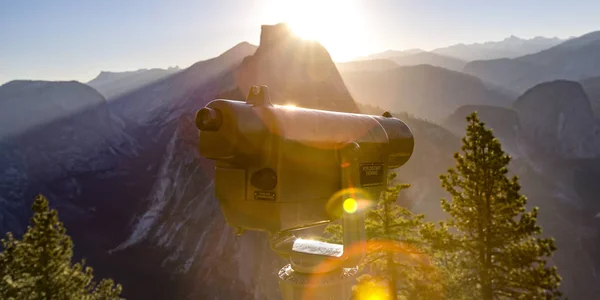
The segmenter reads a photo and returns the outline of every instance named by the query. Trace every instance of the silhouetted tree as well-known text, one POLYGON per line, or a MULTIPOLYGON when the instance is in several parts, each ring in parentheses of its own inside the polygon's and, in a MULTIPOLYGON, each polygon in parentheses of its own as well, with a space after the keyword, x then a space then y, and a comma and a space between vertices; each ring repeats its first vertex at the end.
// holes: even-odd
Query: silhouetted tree
POLYGON ((6 239, 2 239, 3 250, 0 254, 0 299, 68 299, 105 300, 120 299, 121 287, 110 279, 105 279, 97 283, 93 281, 93 269, 85 266, 85 262, 72 264, 71 261, 73 248, 73 244, 63 225, 59 220, 57 211, 49 208, 48 202, 43 196, 38 195, 33 204, 33 216, 26 232, 21 240, 16 240, 12 234, 8 233, 6 239))
POLYGON ((561 279, 555 267, 548 266, 547 260, 556 249, 553 239, 540 237, 541 230, 536 221, 539 208, 535 207, 529 212, 526 208, 526 197, 520 194, 520 187, 517 176, 510 178, 506 175, 510 157, 504 153, 500 143, 478 118, 476 112, 467 117, 466 135, 463 139, 462 152, 454 155, 457 164, 440 177, 442 185, 451 195, 451 200, 442 199, 442 208, 449 214, 449 218, 445 224, 449 230, 437 231, 438 236, 432 239, 438 249, 448 252, 451 257, 457 284, 468 289, 473 299, 550 299, 559 298, 561 294, 558 289, 561 279))

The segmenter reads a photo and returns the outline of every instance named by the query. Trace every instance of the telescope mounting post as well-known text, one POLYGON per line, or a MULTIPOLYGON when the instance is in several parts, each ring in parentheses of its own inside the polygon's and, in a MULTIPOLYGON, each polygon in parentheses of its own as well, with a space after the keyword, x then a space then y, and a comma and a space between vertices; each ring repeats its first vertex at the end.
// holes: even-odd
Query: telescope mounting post
MULTIPOLYGON (((302 300, 306 299, 323 300, 347 300, 351 298, 351 289, 354 277, 358 270, 357 264, 366 256, 366 242, 364 222, 364 211, 355 207, 354 211, 342 210, 343 245, 301 239, 294 236, 292 231, 280 232, 271 237, 271 246, 273 250, 284 256, 288 257, 290 263, 282 268, 278 273, 280 290, 283 300, 302 300)), ((360 180, 358 160, 360 153, 360 147, 357 142, 346 144, 339 151, 341 167, 341 178, 343 190, 343 201, 357 201, 355 191, 359 186, 360 180)))

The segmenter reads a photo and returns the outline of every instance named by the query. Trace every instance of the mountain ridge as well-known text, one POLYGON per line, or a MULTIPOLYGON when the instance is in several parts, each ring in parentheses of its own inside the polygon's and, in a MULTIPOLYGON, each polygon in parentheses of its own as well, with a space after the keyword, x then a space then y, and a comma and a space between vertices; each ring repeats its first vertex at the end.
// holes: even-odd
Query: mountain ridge
POLYGON ((514 58, 529 54, 535 53, 549 48, 555 46, 568 40, 555 37, 550 38, 538 36, 528 39, 521 38, 512 35, 500 41, 490 41, 479 43, 469 43, 471 44, 462 43, 434 49, 431 52, 445 55, 467 61, 482 60, 487 60, 503 58, 514 58))
POLYGON ((464 72, 473 75, 515 91, 521 93, 540 83, 556 80, 572 80, 577 81, 596 76, 600 76, 600 31, 595 31, 570 40, 540 52, 511 59, 486 60, 472 61, 465 66, 464 72))
POLYGON ((170 67, 166 69, 156 68, 144 69, 140 69, 133 71, 116 72, 106 71, 101 71, 98 76, 86 83, 88 85, 99 91, 103 96, 109 100, 116 98, 122 95, 140 88, 144 86, 181 71, 182 70, 178 67, 170 67))
POLYGON ((511 99, 498 92, 488 89, 481 80, 474 76, 429 65, 419 65, 415 66, 404 66, 380 72, 356 72, 341 73, 345 83, 358 102, 371 104, 386 108, 392 111, 407 112, 434 122, 441 122, 457 108, 466 104, 493 104, 499 106, 510 106, 511 99))

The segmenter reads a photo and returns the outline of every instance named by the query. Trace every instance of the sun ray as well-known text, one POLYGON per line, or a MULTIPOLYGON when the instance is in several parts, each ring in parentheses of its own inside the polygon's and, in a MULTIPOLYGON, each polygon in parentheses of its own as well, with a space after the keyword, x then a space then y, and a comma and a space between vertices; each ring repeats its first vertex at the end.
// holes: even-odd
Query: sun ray
POLYGON ((365 16, 365 12, 361 10, 361 3, 357 0, 272 0, 265 8, 262 13, 261 19, 270 23, 283 22, 288 24, 295 34, 304 39, 316 40, 326 47, 334 60, 339 61, 348 60, 365 53, 365 46, 367 41, 365 16), (358 44, 357 40, 362 40, 358 44))

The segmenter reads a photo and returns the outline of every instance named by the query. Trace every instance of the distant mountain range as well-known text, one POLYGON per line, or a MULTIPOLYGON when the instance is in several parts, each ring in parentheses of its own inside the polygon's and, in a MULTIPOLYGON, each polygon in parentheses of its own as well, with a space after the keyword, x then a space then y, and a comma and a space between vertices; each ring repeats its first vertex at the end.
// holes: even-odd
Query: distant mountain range
POLYGON ((481 60, 486 60, 504 58, 513 58, 525 55, 539 52, 557 45, 565 41, 567 39, 539 37, 528 39, 523 39, 515 36, 511 36, 501 41, 494 41, 481 43, 463 44, 458 44, 446 47, 434 49, 430 52, 456 58, 466 61, 481 60))
POLYGON ((459 61, 466 65, 466 62, 477 60, 487 60, 505 58, 513 58, 525 55, 539 52, 557 45, 567 40, 567 39, 539 37, 528 39, 523 39, 515 36, 511 36, 501 41, 493 41, 481 43, 463 44, 457 44, 428 51, 420 49, 396 50, 390 50, 361 57, 356 58, 355 61, 378 59, 387 59, 398 60, 399 65, 415 65, 424 63, 427 64, 427 59, 436 63, 428 63, 433 65, 460 71, 464 65, 460 66, 459 61), (447 68, 442 61, 438 63, 434 60, 448 60, 454 58, 454 63, 447 68))
POLYGON ((345 64, 357 63, 361 62, 362 63, 372 60, 378 61, 385 60, 392 61, 399 66, 413 66, 426 64, 456 71, 462 71, 467 62, 462 60, 435 53, 423 51, 418 49, 402 51, 388 51, 379 53, 350 62, 346 62, 345 64))
POLYGON ((394 111, 407 112, 428 120, 440 123, 460 106, 468 104, 484 104, 500 106, 510 106, 513 100, 505 95, 487 88, 478 78, 462 73, 428 65, 419 65, 417 66, 408 66, 377 72, 342 72, 342 76, 349 90, 358 102, 376 105, 394 111))
POLYGON ((180 71, 180 67, 171 67, 167 69, 152 68, 154 69, 141 69, 136 71, 114 72, 103 71, 98 76, 87 83, 89 86, 93 87, 101 93, 107 99, 112 99, 157 81, 163 78, 180 71))
POLYGON ((474 61, 465 66, 464 72, 520 93, 540 83, 560 79, 580 81, 591 77, 600 76, 600 30, 572 39, 553 47, 540 52, 511 59, 506 58, 493 60, 474 61))
POLYGON ((416 49, 400 50, 390 50, 361 57, 358 57, 354 60, 358 61, 363 60, 384 59, 387 59, 397 57, 401 57, 415 54, 423 52, 425 52, 424 50, 414 48, 416 49))
POLYGON ((344 62, 339 62, 335 64, 339 72, 343 73, 354 72, 377 71, 384 71, 396 68, 399 66, 397 63, 390 59, 372 59, 368 60, 363 60, 344 62))

